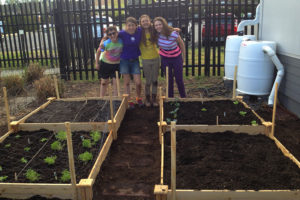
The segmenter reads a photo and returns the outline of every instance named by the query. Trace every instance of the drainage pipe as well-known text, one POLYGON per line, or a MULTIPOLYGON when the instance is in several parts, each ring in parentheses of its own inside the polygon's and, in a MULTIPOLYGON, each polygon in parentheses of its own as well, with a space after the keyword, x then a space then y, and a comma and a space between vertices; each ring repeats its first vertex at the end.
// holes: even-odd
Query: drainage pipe
POLYGON ((256 16, 254 20, 244 20, 239 23, 237 30, 238 35, 243 35, 244 33, 244 28, 245 26, 258 24, 260 21, 261 13, 260 15, 261 11, 261 3, 259 4, 258 5, 256 9, 256 16))
POLYGON ((274 102, 274 98, 275 88, 276 83, 278 83, 278 88, 279 88, 281 81, 284 75, 284 67, 278 58, 275 52, 271 47, 267 46, 263 46, 262 48, 263 52, 267 54, 270 58, 276 67, 278 71, 277 70, 277 75, 275 81, 273 85, 272 90, 268 99, 268 105, 272 106, 274 102))

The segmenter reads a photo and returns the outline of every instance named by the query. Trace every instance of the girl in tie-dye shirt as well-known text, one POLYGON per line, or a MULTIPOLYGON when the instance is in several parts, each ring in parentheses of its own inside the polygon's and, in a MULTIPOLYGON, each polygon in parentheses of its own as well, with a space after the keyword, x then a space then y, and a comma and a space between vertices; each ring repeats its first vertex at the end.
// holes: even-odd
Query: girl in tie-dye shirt
POLYGON ((117 96, 116 75, 116 71, 119 71, 120 60, 120 56, 123 48, 123 44, 122 40, 118 37, 118 32, 116 27, 115 26, 111 26, 107 28, 106 32, 107 36, 109 39, 100 44, 96 54, 96 59, 95 66, 98 71, 99 69, 99 75, 101 79, 100 92, 100 97, 101 97, 105 96, 109 79, 110 77, 113 81, 114 92, 114 96, 117 96), (100 56, 100 60, 99 62, 99 58, 100 56))

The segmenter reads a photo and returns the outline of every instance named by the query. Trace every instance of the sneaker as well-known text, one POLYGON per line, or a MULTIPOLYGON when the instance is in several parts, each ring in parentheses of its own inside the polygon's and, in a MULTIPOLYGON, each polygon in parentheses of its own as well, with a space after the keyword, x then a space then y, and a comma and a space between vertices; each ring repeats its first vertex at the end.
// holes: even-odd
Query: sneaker
POLYGON ((150 107, 151 106, 150 95, 146 95, 145 104, 146 107, 150 107))
POLYGON ((157 96, 158 95, 154 94, 152 96, 152 103, 154 107, 158 107, 159 105, 157 101, 157 96))
POLYGON ((134 109, 135 107, 135 105, 133 101, 129 101, 129 105, 128 103, 129 109, 134 109))
POLYGON ((143 107, 144 105, 142 99, 143 98, 136 98, 137 105, 140 107, 143 107))

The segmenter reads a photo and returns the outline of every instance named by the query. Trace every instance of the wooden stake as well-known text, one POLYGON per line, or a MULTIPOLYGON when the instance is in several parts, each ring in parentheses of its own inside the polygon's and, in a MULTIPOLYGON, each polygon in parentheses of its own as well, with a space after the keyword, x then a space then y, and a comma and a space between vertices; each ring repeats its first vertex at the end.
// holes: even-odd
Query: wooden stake
POLYGON ((219 125, 219 118, 220 117, 216 116, 216 125, 219 125))
POLYGON ((117 94, 120 98, 121 95, 120 92, 120 88, 119 75, 118 71, 114 72, 116 73, 116 78, 117 90, 117 94))
POLYGON ((68 153, 69 163, 69 167, 71 178, 71 183, 73 190, 73 199, 77 200, 77 196, 76 179, 76 175, 74 161, 73 147, 72 142, 72 138, 70 126, 70 122, 65 122, 65 124, 67 135, 67 143, 68 153))
POLYGON ((161 145, 162 139, 162 133, 163 135, 162 130, 163 115, 162 117, 163 111, 163 104, 162 91, 162 87, 159 87, 159 97, 160 113, 160 119, 159 134, 159 140, 161 145))
POLYGON ((172 200, 176 200, 176 123, 177 122, 173 121, 171 123, 171 193, 171 198, 172 200))
POLYGON ((276 113, 277 101, 278 87, 278 83, 276 83, 275 86, 275 93, 274 100, 273 109, 272 122, 271 137, 274 137, 275 125, 275 119, 276 113))
POLYGON ((168 71, 169 67, 167 65, 166 70, 166 98, 170 97, 169 96, 169 89, 168 91, 169 83, 169 69, 168 71))
POLYGON ((8 101, 7 96, 7 92, 6 87, 3 87, 3 96, 5 104, 5 107, 7 119, 8 130, 11 130, 10 119, 10 113, 8 101))
POLYGON ((237 79, 236 81, 237 77, 237 66, 235 66, 234 77, 233 88, 233 92, 232 99, 235 99, 236 97, 236 85, 237 79))
POLYGON ((113 109, 112 94, 112 88, 110 83, 109 85, 109 89, 110 105, 110 111, 112 126, 113 137, 115 141, 117 138, 117 134, 115 130, 115 123, 113 109))
POLYGON ((54 75, 54 82, 56 94, 57 99, 60 99, 59 91, 58 87, 58 83, 56 75, 54 75))

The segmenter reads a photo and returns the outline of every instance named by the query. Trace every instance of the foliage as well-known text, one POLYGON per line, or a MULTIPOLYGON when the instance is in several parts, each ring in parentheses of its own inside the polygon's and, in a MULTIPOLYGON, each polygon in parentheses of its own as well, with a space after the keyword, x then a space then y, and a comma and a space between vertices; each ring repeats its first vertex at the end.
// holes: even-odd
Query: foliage
POLYGON ((11 147, 11 144, 9 143, 7 144, 3 147, 7 148, 11 147))
POLYGON ((7 176, 0 176, 0 182, 6 181, 5 180, 9 177, 7 176))
MULTIPOLYGON (((41 102, 45 101, 48 97, 52 97, 56 96, 55 88, 53 79, 49 76, 44 76, 44 77, 38 80, 34 81, 34 87, 36 91, 37 100, 40 102, 41 102)), ((62 81, 60 80, 58 80, 58 85, 60 96, 62 96, 64 91, 64 85, 62 81)))
POLYGON ((24 151, 29 152, 31 148, 30 147, 26 147, 25 146, 24 151))
POLYGON ((48 164, 49 165, 53 165, 55 163, 57 156, 49 156, 51 157, 46 157, 44 160, 44 162, 48 164))
POLYGON ((23 157, 19 160, 23 163, 27 163, 29 161, 23 157))
POLYGON ((79 155, 79 160, 83 161, 85 164, 89 161, 92 160, 93 156, 92 154, 86 151, 86 152, 83 153, 79 155))
POLYGON ((16 135, 15 138, 18 139, 22 136, 19 135, 16 135))
POLYGON ((2 166, 0 166, 0 173, 3 169, 2 166))
POLYGON ((44 142, 45 142, 49 139, 46 138, 43 138, 39 141, 44 142))
POLYGON ((66 169, 62 171, 62 175, 60 179, 62 182, 69 182, 71 178, 70 172, 66 169))
POLYGON ((25 70, 24 79, 27 84, 31 84, 35 81, 38 80, 44 76, 44 72, 45 70, 41 67, 39 63, 30 63, 26 71, 25 70))
POLYGON ((82 146, 86 148, 91 148, 92 146, 91 140, 89 139, 83 139, 82 142, 82 146))
POLYGON ((64 131, 59 131, 55 136, 59 141, 63 141, 67 140, 67 133, 64 131))
POLYGON ((36 170, 28 169, 25 175, 26 175, 26 177, 30 182, 34 182, 39 180, 40 178, 40 174, 35 171, 36 170))
POLYGON ((257 120, 252 120, 251 123, 252 126, 258 126, 258 125, 256 121, 257 120))
POLYGON ((91 131, 90 133, 90 137, 91 136, 94 143, 98 142, 101 138, 101 133, 100 135, 99 131, 91 131))
POLYGON ((19 95, 25 91, 24 88, 24 82, 20 75, 10 75, 9 76, 3 77, 1 79, 1 87, 6 87, 8 96, 15 96, 19 95))
POLYGON ((236 105, 239 103, 239 102, 237 100, 232 103, 236 105))
POLYGON ((56 141, 51 144, 51 149, 54 150, 61 151, 63 148, 63 146, 60 141, 56 141))
POLYGON ((171 123, 171 119, 170 118, 166 118, 166 122, 169 123, 171 123))
POLYGON ((248 112, 242 111, 240 111, 239 114, 244 117, 247 113, 248 112))
POLYGON ((202 108, 201 111, 206 112, 208 110, 206 108, 202 108))

